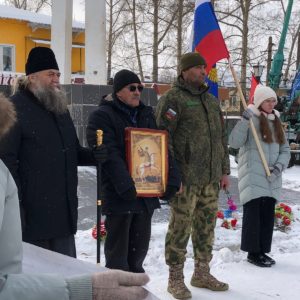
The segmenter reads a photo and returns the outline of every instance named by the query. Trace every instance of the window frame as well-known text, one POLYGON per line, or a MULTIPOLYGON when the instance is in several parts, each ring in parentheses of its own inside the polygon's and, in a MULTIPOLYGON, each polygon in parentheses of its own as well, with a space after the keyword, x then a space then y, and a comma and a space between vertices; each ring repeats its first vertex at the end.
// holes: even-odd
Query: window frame
POLYGON ((0 43, 0 72, 15 72, 16 68, 16 64, 15 61, 16 57, 15 52, 16 54, 15 48, 16 48, 14 44, 4 44, 0 43), (4 71, 3 60, 3 49, 4 47, 8 47, 12 48, 12 53, 11 70, 9 71, 4 71))

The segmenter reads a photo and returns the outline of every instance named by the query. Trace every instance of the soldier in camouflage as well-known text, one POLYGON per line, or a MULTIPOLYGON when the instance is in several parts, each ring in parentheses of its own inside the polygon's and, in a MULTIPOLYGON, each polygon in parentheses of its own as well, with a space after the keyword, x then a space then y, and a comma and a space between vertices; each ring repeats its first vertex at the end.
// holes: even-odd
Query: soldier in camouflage
POLYGON ((180 75, 171 90, 161 97, 156 111, 157 123, 160 129, 166 129, 169 133, 169 147, 177 162, 181 171, 182 179, 182 193, 177 195, 170 201, 171 215, 166 239, 165 252, 166 262, 170 269, 168 286, 168 290, 176 299, 186 299, 191 297, 191 293, 184 283, 183 268, 185 260, 186 248, 191 234, 194 252, 195 268, 191 281, 191 285, 217 291, 223 291, 228 290, 228 284, 219 281, 210 274, 209 263, 212 257, 212 249, 218 204, 218 196, 220 188, 226 189, 229 185, 228 176, 230 172, 229 157, 227 147, 227 138, 224 126, 222 113, 217 100, 214 96, 208 93, 208 88, 205 84, 206 69, 206 61, 197 53, 187 53, 181 58, 180 67, 180 75))

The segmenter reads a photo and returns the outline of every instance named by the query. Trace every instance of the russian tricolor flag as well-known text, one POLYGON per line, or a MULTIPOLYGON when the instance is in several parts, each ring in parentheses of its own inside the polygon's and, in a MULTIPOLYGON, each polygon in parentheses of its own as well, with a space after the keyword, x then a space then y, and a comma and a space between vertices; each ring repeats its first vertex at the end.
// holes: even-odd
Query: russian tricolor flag
POLYGON ((207 63, 207 72, 208 74, 215 63, 224 58, 229 58, 229 54, 224 40, 216 17, 210 0, 196 0, 195 7, 194 23, 193 28, 192 50, 200 53, 205 59, 207 63))

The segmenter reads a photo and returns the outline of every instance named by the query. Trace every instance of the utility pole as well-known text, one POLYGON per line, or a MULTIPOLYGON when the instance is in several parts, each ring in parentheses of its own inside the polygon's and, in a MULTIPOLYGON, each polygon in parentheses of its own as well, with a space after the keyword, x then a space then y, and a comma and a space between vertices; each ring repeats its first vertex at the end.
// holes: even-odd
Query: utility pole
POLYGON ((267 53, 268 54, 267 59, 267 70, 266 83, 267 87, 269 83, 268 76, 269 72, 270 72, 272 60, 272 48, 273 44, 272 40, 272 36, 269 36, 268 44, 268 48, 267 53))

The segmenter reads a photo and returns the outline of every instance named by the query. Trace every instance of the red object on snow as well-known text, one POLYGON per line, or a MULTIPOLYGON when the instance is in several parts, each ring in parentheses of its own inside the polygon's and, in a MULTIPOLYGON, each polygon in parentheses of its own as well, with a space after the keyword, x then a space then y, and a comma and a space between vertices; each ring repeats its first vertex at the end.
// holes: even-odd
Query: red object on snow
POLYGON ((217 218, 224 219, 224 213, 222 211, 218 211, 217 214, 217 218))
MULTIPOLYGON (((100 235, 102 241, 106 236, 106 229, 104 223, 105 222, 101 222, 100 229, 100 235)), ((92 230, 92 237, 95 239, 97 239, 97 228, 95 224, 92 230)))
POLYGON ((283 219, 283 223, 287 226, 290 225, 291 222, 289 218, 288 217, 284 217, 283 219))
POLYGON ((285 212, 290 213, 291 213, 291 208, 289 206, 285 206, 284 208, 285 212))
POLYGON ((222 224, 221 223, 221 227, 225 227, 223 228, 229 229, 229 225, 227 220, 224 220, 222 224))
POLYGON ((231 222, 231 226, 234 228, 235 227, 237 223, 237 219, 232 219, 231 222))

